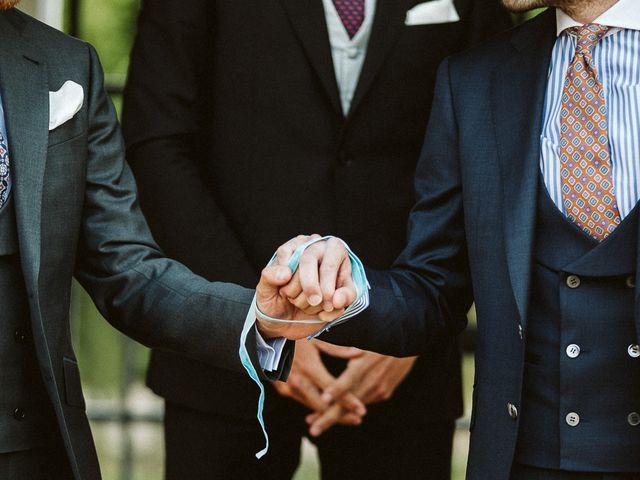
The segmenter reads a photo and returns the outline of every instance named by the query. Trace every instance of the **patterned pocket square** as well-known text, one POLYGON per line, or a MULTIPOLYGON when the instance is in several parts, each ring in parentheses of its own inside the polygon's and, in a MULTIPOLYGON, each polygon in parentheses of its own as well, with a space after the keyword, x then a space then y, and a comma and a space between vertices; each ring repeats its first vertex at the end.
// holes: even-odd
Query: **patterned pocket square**
POLYGON ((419 4, 408 10, 406 15, 405 24, 409 26, 416 25, 437 24, 457 22, 461 20, 455 7, 453 0, 433 0, 431 1, 419 4))
POLYGON ((77 112, 81 109, 84 99, 84 92, 82 86, 72 81, 67 80, 58 91, 53 92, 49 92, 49 131, 53 130, 74 117, 77 112))

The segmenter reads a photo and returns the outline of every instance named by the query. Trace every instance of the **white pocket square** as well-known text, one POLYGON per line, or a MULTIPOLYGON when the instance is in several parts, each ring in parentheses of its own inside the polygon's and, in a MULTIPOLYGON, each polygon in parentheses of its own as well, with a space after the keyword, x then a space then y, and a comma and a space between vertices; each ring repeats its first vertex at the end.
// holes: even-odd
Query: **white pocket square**
POLYGON ((49 130, 51 131, 74 117, 77 112, 81 109, 84 99, 84 92, 82 86, 72 81, 67 80, 58 91, 53 92, 49 92, 49 130))
POLYGON ((461 20, 454 5, 453 0, 432 0, 432 1, 421 3, 408 10, 406 15, 405 24, 409 26, 414 25, 437 24, 456 22, 461 20))

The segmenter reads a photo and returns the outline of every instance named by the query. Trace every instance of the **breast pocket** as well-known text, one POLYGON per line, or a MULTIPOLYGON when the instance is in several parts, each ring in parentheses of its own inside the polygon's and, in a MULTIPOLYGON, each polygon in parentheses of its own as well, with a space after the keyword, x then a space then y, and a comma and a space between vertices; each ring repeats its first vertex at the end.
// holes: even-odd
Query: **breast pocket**
POLYGON ((83 124, 79 121, 78 114, 76 116, 54 129, 49 131, 48 144, 49 148, 62 144, 85 134, 85 129, 83 124))

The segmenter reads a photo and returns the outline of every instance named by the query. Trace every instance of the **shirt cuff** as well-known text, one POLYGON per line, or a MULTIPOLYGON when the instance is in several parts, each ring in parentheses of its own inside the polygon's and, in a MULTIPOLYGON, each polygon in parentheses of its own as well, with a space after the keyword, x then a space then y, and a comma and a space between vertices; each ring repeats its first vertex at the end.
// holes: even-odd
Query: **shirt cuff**
POLYGON ((277 371, 286 342, 286 338, 282 337, 274 338, 267 340, 264 339, 256 327, 255 326, 256 337, 257 351, 260 367, 265 371, 272 372, 277 371))

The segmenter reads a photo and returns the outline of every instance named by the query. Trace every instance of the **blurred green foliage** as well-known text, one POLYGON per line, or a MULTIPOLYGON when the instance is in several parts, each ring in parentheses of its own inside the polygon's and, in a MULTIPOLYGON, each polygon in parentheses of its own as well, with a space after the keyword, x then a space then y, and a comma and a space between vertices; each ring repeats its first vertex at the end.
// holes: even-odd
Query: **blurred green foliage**
MULTIPOLYGON (((75 283, 72 307, 72 326, 75 346, 87 395, 92 398, 111 398, 121 389, 123 378, 122 352, 126 341, 128 345, 136 342, 128 339, 114 329, 102 318, 85 292, 75 283)), ((135 25, 140 0, 81 0, 78 36, 94 45, 98 52, 107 77, 124 78, 128 67, 129 54, 135 34, 135 25)), ((148 356, 147 349, 135 343, 134 352, 136 378, 143 380, 148 356)), ((65 26, 68 31, 71 26, 69 0, 66 0, 65 17, 65 26)), ((114 101, 119 108, 122 99, 114 97, 114 101)))

